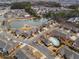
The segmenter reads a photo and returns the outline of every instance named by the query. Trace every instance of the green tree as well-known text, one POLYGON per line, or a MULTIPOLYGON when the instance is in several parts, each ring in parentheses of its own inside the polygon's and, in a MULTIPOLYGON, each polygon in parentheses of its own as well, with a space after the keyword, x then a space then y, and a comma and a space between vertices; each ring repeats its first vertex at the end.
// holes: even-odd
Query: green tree
POLYGON ((50 12, 43 14, 43 17, 47 18, 51 18, 52 17, 52 13, 50 12))
POLYGON ((79 4, 76 4, 68 6, 68 8, 75 9, 77 9, 79 6, 79 4))

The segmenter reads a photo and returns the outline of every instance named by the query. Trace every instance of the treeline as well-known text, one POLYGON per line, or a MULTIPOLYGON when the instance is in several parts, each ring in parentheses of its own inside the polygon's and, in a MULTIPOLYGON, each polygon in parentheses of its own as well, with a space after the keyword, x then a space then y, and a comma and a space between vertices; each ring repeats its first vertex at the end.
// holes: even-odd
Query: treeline
POLYGON ((48 1, 50 2, 40 1, 38 2, 33 3, 33 5, 40 5, 48 7, 61 7, 61 4, 56 2, 52 2, 48 1))
POLYGON ((7 7, 11 5, 12 4, 6 3, 0 3, 0 6, 7 7))
POLYGON ((31 3, 29 2, 14 2, 16 3, 12 3, 11 9, 25 9, 26 7, 31 8, 31 3))
POLYGON ((12 3, 11 9, 25 9, 25 7, 31 7, 33 5, 39 6, 40 5, 48 7, 61 7, 61 5, 60 4, 55 2, 51 2, 39 1, 40 2, 35 2, 31 4, 30 2, 18 2, 12 3))
POLYGON ((78 9, 79 8, 79 4, 72 4, 74 5, 67 6, 65 7, 72 9, 78 9))
POLYGON ((36 12, 37 11, 35 11, 31 8, 32 6, 33 5, 29 2, 15 2, 17 3, 12 3, 11 9, 25 9, 25 11, 29 13, 31 15, 35 17, 39 17, 36 12))
POLYGON ((60 19, 68 19, 72 17, 79 17, 79 10, 75 9, 76 10, 64 11, 56 13, 52 12, 54 13, 50 12, 49 12, 43 15, 43 16, 47 18, 60 19))

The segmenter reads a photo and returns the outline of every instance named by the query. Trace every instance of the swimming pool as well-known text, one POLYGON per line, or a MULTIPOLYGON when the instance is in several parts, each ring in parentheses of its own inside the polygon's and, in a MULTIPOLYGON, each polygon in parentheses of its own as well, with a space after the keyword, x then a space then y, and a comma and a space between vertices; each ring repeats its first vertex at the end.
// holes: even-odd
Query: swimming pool
POLYGON ((55 46, 59 46, 60 45, 60 41, 56 38, 54 37, 50 37, 49 39, 51 43, 55 46))
POLYGON ((0 15, 0 21, 6 20, 5 19, 5 17, 0 15))
POLYGON ((33 20, 16 20, 10 23, 11 28, 17 28, 15 29, 21 28, 26 24, 36 26, 40 25, 48 21, 47 19, 43 18, 39 19, 33 20))

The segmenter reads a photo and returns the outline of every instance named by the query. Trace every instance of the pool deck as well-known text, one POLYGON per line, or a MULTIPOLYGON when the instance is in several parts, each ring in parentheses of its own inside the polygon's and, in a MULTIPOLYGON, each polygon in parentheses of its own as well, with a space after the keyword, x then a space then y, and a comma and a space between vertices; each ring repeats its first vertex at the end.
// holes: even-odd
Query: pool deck
POLYGON ((8 21, 9 22, 15 21, 11 19, 20 20, 31 20, 37 17, 27 17, 25 18, 9 18, 8 21))
POLYGON ((30 20, 35 18, 37 17, 28 17, 24 18, 15 18, 18 20, 30 20))
POLYGON ((33 28, 29 27, 24 27, 20 28, 20 30, 31 30, 33 28))

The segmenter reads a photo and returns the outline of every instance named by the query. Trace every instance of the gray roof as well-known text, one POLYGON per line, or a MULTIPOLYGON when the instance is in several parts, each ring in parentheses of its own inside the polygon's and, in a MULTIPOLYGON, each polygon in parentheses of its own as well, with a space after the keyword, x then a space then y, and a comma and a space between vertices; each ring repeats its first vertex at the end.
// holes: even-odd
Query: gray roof
POLYGON ((67 59, 79 59, 79 53, 76 52, 72 50, 66 46, 64 48, 60 49, 61 55, 63 52, 63 55, 65 55, 67 59))

